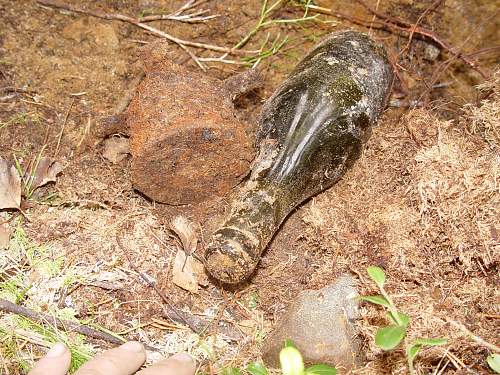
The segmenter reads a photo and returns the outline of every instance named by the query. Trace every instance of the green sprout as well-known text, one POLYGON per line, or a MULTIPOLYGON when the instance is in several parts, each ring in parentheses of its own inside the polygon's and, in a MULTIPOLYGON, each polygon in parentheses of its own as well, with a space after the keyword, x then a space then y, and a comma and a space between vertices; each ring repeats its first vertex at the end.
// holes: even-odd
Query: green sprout
MULTIPOLYGON (((302 356, 300 352, 290 340, 286 340, 284 348, 280 351, 279 356, 282 374, 285 375, 336 375, 337 371, 334 367, 324 364, 315 364, 306 368, 302 356)), ((262 363, 256 362, 251 362, 245 369, 250 375, 268 375, 269 373, 266 367, 262 363)), ((231 374, 240 374, 239 373, 228 373, 231 374)))
POLYGON ((406 314, 397 310, 391 298, 384 288, 386 277, 384 272, 381 268, 374 266, 367 267, 368 276, 377 284, 381 295, 364 296, 360 299, 383 306, 388 311, 387 316, 391 323, 389 326, 383 327, 378 329, 375 336, 375 344, 379 347, 386 351, 394 349, 404 340, 406 348, 405 353, 410 374, 415 374, 414 365, 414 359, 424 346, 434 346, 446 344, 448 340, 441 338, 419 338, 407 343, 406 335, 408 327, 410 323, 410 317, 406 314))
POLYGON ((500 354, 495 354, 492 354, 487 357, 487 362, 490 368, 496 372, 496 373, 500 373, 500 354))
MULTIPOLYGON (((292 24, 299 24, 307 21, 311 21, 316 19, 319 15, 309 16, 307 14, 308 8, 306 7, 303 17, 292 19, 272 19, 271 15, 278 7, 286 2, 282 0, 278 0, 269 6, 267 0, 264 0, 257 23, 253 27, 234 47, 235 49, 239 49, 246 45, 254 35, 258 33, 262 29, 275 25, 292 24)), ((258 65, 263 59, 277 54, 288 41, 288 36, 286 36, 281 39, 279 34, 271 43, 271 47, 266 47, 270 39, 270 34, 268 33, 257 54, 252 56, 241 59, 245 62, 254 67, 258 65)))

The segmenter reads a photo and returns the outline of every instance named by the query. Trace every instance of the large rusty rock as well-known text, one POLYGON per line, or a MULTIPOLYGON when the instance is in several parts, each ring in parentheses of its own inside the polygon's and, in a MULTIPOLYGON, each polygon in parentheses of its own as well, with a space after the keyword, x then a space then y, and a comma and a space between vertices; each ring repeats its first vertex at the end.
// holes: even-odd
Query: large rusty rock
POLYGON ((190 71, 185 68, 170 61, 166 55, 163 45, 159 44, 145 55, 145 77, 139 86, 128 108, 126 119, 130 137, 130 149, 133 157, 131 171, 132 183, 135 188, 153 200, 170 204, 184 204, 200 202, 208 197, 216 195, 221 196, 238 183, 245 175, 253 158, 252 141, 245 131, 245 126, 236 116, 231 99, 234 95, 223 81, 190 71))

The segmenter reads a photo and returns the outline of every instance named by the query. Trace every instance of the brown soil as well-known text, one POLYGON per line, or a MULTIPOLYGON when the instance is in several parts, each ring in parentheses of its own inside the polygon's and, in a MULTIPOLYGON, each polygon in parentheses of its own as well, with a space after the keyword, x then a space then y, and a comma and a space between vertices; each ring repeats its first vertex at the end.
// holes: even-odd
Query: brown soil
MULTIPOLYGON (((216 325, 203 340, 206 344, 214 340, 214 356, 204 356, 193 342, 193 335, 186 329, 167 329, 152 324, 124 335, 128 339, 138 339, 161 348, 162 354, 189 349, 202 360, 202 367, 242 366, 252 359, 258 359, 262 333, 269 331, 299 290, 324 286, 346 271, 359 275, 361 292, 375 293, 364 271, 369 264, 384 267, 388 276, 388 288, 398 306, 412 317, 410 336, 448 336, 450 357, 442 347, 426 350, 417 360, 417 368, 424 374, 440 368, 443 373, 488 373, 486 348, 469 340, 446 321, 447 317, 463 323, 474 333, 493 343, 498 340, 499 321, 498 266, 500 217, 498 117, 490 115, 499 105, 492 99, 491 88, 480 93, 474 86, 484 79, 455 58, 433 84, 444 84, 428 90, 431 77, 450 56, 428 43, 415 39, 407 56, 399 61, 400 81, 396 82, 393 96, 401 108, 389 108, 376 129, 362 158, 337 185, 309 201, 290 215, 268 249, 255 276, 246 284, 230 291, 210 283, 195 296, 173 285, 171 271, 177 244, 168 227, 171 218, 182 213, 200 225, 200 233, 205 240, 221 220, 228 198, 212 198, 198 205, 170 206, 151 202, 132 188, 130 177, 130 158, 114 165, 102 157, 102 146, 95 134, 100 118, 112 114, 142 69, 138 58, 142 44, 157 39, 132 25, 41 7, 33 1, 0 1, 1 22, 0 41, 0 123, 4 123, 21 114, 21 119, 0 127, 0 156, 11 160, 14 154, 26 164, 43 150, 43 155, 55 157, 66 166, 56 183, 40 190, 25 210, 30 221, 20 222, 32 242, 51 245, 53 258, 63 255, 66 268, 81 267, 96 280, 118 275, 123 287, 113 291, 82 283, 71 291, 72 308, 80 309, 81 315, 117 333, 162 315, 162 300, 132 271, 115 238, 120 235, 136 267, 155 280, 174 305, 193 314, 219 318, 246 336, 242 341, 223 340, 216 325), (423 102, 429 108, 407 112, 405 105, 413 101, 423 102), (490 110, 477 114, 480 99, 490 95, 490 110), (51 203, 39 204, 50 192, 58 195, 51 203)), ((368 30, 328 16, 322 17, 335 23, 314 22, 273 27, 257 33, 245 49, 259 48, 267 33, 290 36, 282 52, 263 60, 265 86, 238 101, 238 115, 250 124, 256 124, 261 105, 310 47, 327 32, 349 28, 368 30)), ((494 46, 499 41, 494 2, 452 0, 422 20, 422 24, 468 53, 494 46)), ((205 23, 192 24, 157 20, 153 25, 181 38, 232 47, 254 26, 260 12, 261 1, 211 1, 201 6, 220 16, 205 23)), ((369 361, 359 374, 405 373, 403 351, 384 353, 372 343, 376 327, 385 323, 382 310, 364 303, 360 328, 369 361)), ((71 1, 86 8, 135 16, 146 10, 177 10, 184 1, 71 1)), ((414 22, 433 1, 382 1, 381 10, 414 22)), ((409 39, 380 31, 372 31, 373 37, 385 44, 394 62, 409 39)), ((338 0, 315 2, 357 17, 371 18, 361 6, 338 0)), ((209 62, 208 76, 223 79, 243 69, 238 66, 209 62)), ((177 45, 169 43, 170 59, 196 71, 196 65, 177 45)), ((289 3, 272 14, 276 18, 300 18, 303 12, 289 3)), ((492 75, 499 55, 484 53, 477 55, 483 69, 492 75)), ((194 49, 201 56, 214 56, 212 52, 194 49)), ((109 347, 105 342, 95 342, 99 350, 109 347)), ((16 363, 9 363, 11 373, 16 373, 16 363)))

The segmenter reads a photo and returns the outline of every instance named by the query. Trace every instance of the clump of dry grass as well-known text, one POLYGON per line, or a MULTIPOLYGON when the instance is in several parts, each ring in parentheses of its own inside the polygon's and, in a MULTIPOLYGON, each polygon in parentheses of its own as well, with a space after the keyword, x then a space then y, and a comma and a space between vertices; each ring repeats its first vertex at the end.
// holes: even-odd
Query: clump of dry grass
MULTIPOLYGON (((500 259, 500 151, 498 135, 499 82, 497 73, 493 81, 484 86, 493 90, 480 107, 465 106, 465 116, 458 121, 442 121, 430 111, 422 109, 410 111, 396 127, 388 120, 376 129, 364 156, 338 185, 315 199, 304 211, 303 218, 307 225, 307 236, 324 250, 323 261, 312 275, 312 286, 321 286, 324 281, 342 272, 354 271, 361 277, 364 294, 374 293, 366 276, 366 267, 373 264, 383 267, 388 275, 388 288, 398 308, 411 316, 412 324, 408 333, 410 339, 418 337, 448 337, 450 345, 427 349, 417 359, 416 368, 423 373, 454 371, 482 371, 487 369, 486 358, 488 351, 485 347, 473 342, 449 323, 449 319, 463 323, 473 332, 488 341, 496 342, 495 326, 498 315, 498 266, 500 259)), ((366 304, 360 331, 365 338, 368 363, 359 373, 366 374, 405 372, 404 355, 401 350, 385 354, 372 343, 376 327, 388 324, 381 310, 366 304)))
POLYGON ((489 144, 493 148, 499 148, 500 146, 500 96, 500 69, 498 69, 490 80, 478 86, 480 93, 483 98, 479 106, 469 104, 464 107, 465 113, 462 119, 463 123, 468 127, 473 134, 480 134, 489 144))

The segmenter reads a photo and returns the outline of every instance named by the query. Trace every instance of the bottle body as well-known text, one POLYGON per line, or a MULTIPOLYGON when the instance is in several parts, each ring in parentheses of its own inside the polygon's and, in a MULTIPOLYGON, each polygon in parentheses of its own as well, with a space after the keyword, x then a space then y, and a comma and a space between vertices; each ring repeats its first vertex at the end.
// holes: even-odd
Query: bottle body
POLYGON ((371 128, 384 108, 392 82, 392 70, 382 49, 376 45, 365 35, 350 31, 331 35, 306 56, 266 103, 263 109, 256 139, 258 155, 253 164, 250 177, 240 188, 232 202, 229 215, 223 226, 214 233, 206 254, 208 271, 216 278, 226 283, 238 283, 247 278, 254 270, 264 249, 288 214, 298 205, 312 196, 332 186, 358 158, 371 133, 371 128))

